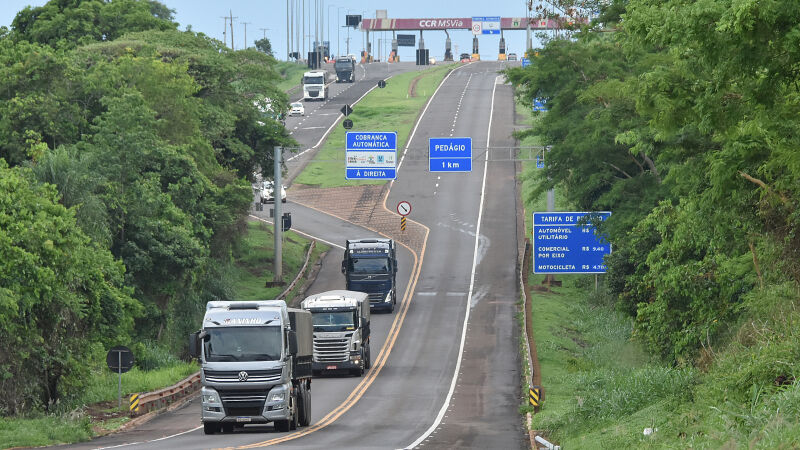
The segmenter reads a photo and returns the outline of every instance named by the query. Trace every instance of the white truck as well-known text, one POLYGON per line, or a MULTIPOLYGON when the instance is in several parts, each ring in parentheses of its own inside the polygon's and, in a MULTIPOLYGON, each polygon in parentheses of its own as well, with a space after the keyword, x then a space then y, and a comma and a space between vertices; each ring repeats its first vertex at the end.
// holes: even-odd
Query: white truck
POLYGON ((370 301, 367 293, 343 290, 333 290, 309 296, 301 304, 301 308, 311 312, 313 324, 313 360, 312 367, 314 372, 346 370, 356 376, 360 376, 371 367, 370 336, 370 301))
POLYGON ((264 424, 272 422, 278 431, 287 431, 309 425, 311 420, 311 384, 313 351, 311 314, 305 310, 289 308, 280 299, 259 301, 216 301, 208 302, 201 330, 190 335, 189 348, 191 354, 200 360, 202 391, 201 419, 205 434, 231 432, 248 424, 264 424))
POLYGON ((316 100, 327 100, 328 94, 326 83, 326 71, 311 71, 309 72, 305 72, 302 79, 303 91, 303 101, 316 100))

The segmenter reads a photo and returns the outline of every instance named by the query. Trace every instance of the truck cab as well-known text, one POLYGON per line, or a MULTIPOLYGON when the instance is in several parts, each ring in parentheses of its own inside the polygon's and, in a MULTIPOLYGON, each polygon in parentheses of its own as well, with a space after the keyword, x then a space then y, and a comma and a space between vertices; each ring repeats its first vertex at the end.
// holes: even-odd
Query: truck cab
POLYGON ((334 68, 336 72, 336 82, 346 82, 353 83, 355 80, 355 60, 351 58, 347 57, 341 57, 334 62, 334 68))
POLYGON ((371 363, 370 340, 370 303, 367 293, 343 290, 333 290, 309 296, 302 302, 301 307, 311 313, 313 325, 313 362, 312 367, 315 374, 324 371, 347 371, 356 376, 362 376, 365 370, 369 370, 371 363))
POLYGON ((373 310, 393 312, 396 302, 396 282, 397 264, 395 244, 392 239, 361 239, 357 240, 347 240, 341 270, 345 277, 347 290, 363 292, 368 294, 370 305, 373 310))
POLYGON ((323 101, 327 99, 327 87, 325 82, 326 78, 326 71, 311 71, 309 72, 305 72, 302 79, 303 91, 303 97, 304 101, 317 100, 321 100, 323 101))
POLYGON ((248 424, 264 424, 272 422, 278 431, 286 431, 310 424, 311 414, 310 386, 312 373, 313 343, 311 314, 304 310, 288 308, 282 300, 259 301, 216 301, 208 302, 201 330, 190 335, 190 353, 199 359, 201 366, 202 397, 201 418, 205 434, 231 432, 248 424))

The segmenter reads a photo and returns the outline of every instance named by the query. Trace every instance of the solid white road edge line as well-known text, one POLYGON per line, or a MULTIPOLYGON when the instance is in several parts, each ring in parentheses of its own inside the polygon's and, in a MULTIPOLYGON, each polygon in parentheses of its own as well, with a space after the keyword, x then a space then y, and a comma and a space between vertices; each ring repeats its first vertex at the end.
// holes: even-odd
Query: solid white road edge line
MULTIPOLYGON (((486 176, 488 169, 488 151, 486 151, 485 158, 479 212, 476 233, 473 261, 470 284, 466 306, 466 312, 463 325, 458 357, 451 385, 444 403, 434 422, 427 431, 412 443, 405 447, 405 449, 412 449, 416 447, 431 435, 435 429, 439 426, 447 410, 457 383, 459 373, 465 345, 465 340, 469 319, 473 293, 478 256, 478 249, 480 238, 480 232, 485 194, 486 176)), ((493 86, 488 130, 487 137, 487 149, 490 143, 493 112, 497 80, 502 76, 497 76, 493 86)))
MULTIPOLYGON (((297 233, 324 243, 331 246, 344 250, 345 247, 325 240, 320 238, 301 231, 296 229, 292 230, 297 233)), ((249 217, 253 218, 260 221, 273 225, 273 222, 253 215, 249 215, 249 217)))
POLYGON ((106 447, 102 447, 95 450, 104 450, 118 448, 127 446, 144 444, 149 443, 160 441, 168 439, 192 432, 204 427, 202 425, 179 433, 151 440, 138 442, 129 443, 112 446, 106 447))

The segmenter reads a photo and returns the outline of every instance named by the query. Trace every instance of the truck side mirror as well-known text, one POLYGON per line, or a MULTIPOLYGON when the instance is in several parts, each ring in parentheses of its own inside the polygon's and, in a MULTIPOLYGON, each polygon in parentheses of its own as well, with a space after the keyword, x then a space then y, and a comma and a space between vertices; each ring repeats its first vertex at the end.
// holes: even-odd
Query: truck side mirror
POLYGON ((199 358, 200 354, 200 341, 199 337, 200 331, 189 334, 189 355, 194 358, 199 358))
POLYGON ((346 272, 346 261, 343 260, 341 264, 341 270, 342 274, 345 274, 346 272))
POLYGON ((298 349, 298 345, 296 333, 295 331, 290 330, 288 335, 289 353, 289 354, 293 356, 297 354, 298 349))

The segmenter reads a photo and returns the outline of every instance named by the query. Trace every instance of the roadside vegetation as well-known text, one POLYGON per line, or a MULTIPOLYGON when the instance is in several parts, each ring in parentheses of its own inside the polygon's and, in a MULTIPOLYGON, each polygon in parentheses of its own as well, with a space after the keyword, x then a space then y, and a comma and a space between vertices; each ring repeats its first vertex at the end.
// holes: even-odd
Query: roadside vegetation
POLYGON ((397 131, 398 155, 401 155, 416 120, 430 97, 447 74, 458 66, 453 64, 439 65, 420 72, 409 72, 395 76, 388 80, 385 89, 376 88, 353 107, 354 112, 348 117, 355 124, 351 130, 346 130, 339 125, 335 127, 316 156, 295 179, 294 183, 324 188, 349 186, 385 184, 385 180, 348 180, 344 179, 345 167, 345 140, 347 131, 397 131), (413 82, 414 90, 410 89, 413 82))
POLYGON ((531 66, 506 71, 524 106, 538 98, 546 100, 550 112, 535 115, 531 130, 520 133, 520 138, 550 146, 546 169, 523 169, 523 197, 526 207, 526 228, 530 234, 530 210, 544 210, 543 193, 555 186, 558 210, 609 210, 614 213, 601 227, 615 247, 598 292, 594 291, 594 276, 559 276, 565 286, 533 296, 534 329, 546 398, 532 425, 566 448, 794 448, 800 446, 800 320, 799 217, 800 169, 798 146, 800 98, 795 69, 800 63, 796 34, 800 26, 800 5, 766 5, 727 1, 699 2, 632 0, 597 4, 602 16, 592 25, 573 32, 571 40, 546 38, 531 66))
POLYGON ((300 86, 300 81, 304 72, 309 70, 305 65, 292 62, 287 62, 277 61, 275 67, 282 80, 277 83, 277 87, 283 92, 289 93, 300 86))
MULTIPOLYGON (((150 391, 171 385, 198 369, 187 359, 187 334, 198 327, 207 301, 272 296, 274 292, 255 289, 270 277, 270 255, 272 246, 262 226, 248 230, 248 216, 253 200, 251 183, 260 167, 272 167, 272 146, 296 144, 275 118, 289 103, 281 83, 299 77, 263 50, 233 51, 201 33, 179 31, 171 10, 156 0, 52 1, 40 7, 29 7, 19 12, 10 28, 0 27, 0 281, 0 390, 0 447, 45 445, 82 440, 122 425, 127 419, 117 410, 117 377, 106 369, 105 354, 111 346, 126 345, 134 351, 137 366, 123 376, 123 394, 150 391), (265 113, 256 105, 268 97, 276 110, 265 113)), ((310 242, 289 232, 285 243, 284 274, 291 280, 300 267, 310 242)))

